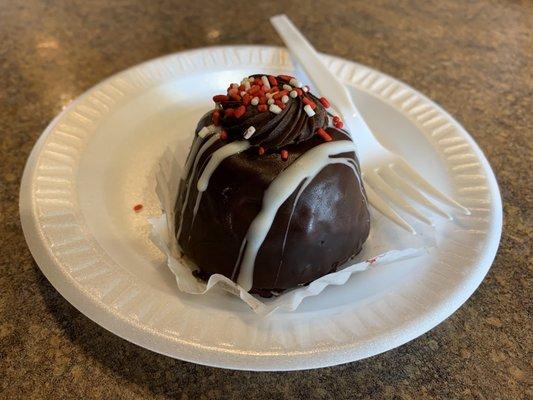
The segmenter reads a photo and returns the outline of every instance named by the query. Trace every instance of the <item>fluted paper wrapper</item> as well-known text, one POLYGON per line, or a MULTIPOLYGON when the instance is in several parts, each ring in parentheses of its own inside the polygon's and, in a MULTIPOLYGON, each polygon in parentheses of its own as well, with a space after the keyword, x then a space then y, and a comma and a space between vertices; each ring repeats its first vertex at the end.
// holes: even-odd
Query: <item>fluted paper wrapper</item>
POLYGON ((409 219, 417 231, 417 235, 409 234, 371 208, 371 229, 369 237, 365 243, 361 252, 337 271, 324 276, 307 285, 288 291, 269 299, 263 298, 250 294, 230 279, 220 274, 213 274, 207 282, 197 279, 192 273, 197 267, 185 257, 180 256, 177 240, 175 236, 175 218, 174 209, 182 173, 182 166, 177 160, 173 151, 167 149, 161 158, 156 175, 156 193, 159 200, 162 212, 161 216, 149 219, 152 228, 151 239, 166 256, 168 266, 176 278, 177 286, 180 291, 190 294, 202 295, 211 290, 222 290, 241 299, 257 314, 264 316, 280 310, 294 312, 306 297, 319 295, 329 285, 344 285, 352 276, 371 268, 378 268, 389 263, 426 254, 429 249, 435 245, 435 237, 433 229, 409 219))

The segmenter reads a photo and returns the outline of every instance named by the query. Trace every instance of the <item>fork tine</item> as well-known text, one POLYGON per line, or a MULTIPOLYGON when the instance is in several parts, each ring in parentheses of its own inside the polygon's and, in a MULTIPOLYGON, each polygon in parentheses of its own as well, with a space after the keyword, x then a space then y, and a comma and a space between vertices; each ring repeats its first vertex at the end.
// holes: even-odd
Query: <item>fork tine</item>
POLYGON ((369 176, 366 178, 373 181, 375 188, 385 194, 394 204, 410 214, 422 222, 432 226, 434 225, 431 220, 430 220, 408 203, 404 199, 400 194, 400 193, 393 188, 384 180, 380 174, 380 169, 376 172, 371 171, 369 176))
POLYGON ((365 182, 365 188, 368 200, 370 204, 390 220, 409 232, 415 236, 416 232, 410 224, 409 224, 390 207, 381 197, 377 195, 372 186, 366 179, 365 182))
POLYGON ((395 171, 391 168, 386 168, 382 170, 381 169, 380 174, 385 181, 395 187, 400 191, 414 200, 420 204, 430 209, 435 213, 449 220, 453 220, 452 216, 441 209, 415 188, 406 180, 395 171))
POLYGON ((402 160, 399 164, 394 165, 394 167, 398 167, 403 171, 404 175, 413 180, 417 185, 420 188, 429 194, 437 198, 442 202, 451 206, 463 212, 464 214, 469 215, 471 214, 469 210, 465 207, 460 204, 456 201, 445 194, 441 192, 432 185, 415 170, 409 164, 402 160))

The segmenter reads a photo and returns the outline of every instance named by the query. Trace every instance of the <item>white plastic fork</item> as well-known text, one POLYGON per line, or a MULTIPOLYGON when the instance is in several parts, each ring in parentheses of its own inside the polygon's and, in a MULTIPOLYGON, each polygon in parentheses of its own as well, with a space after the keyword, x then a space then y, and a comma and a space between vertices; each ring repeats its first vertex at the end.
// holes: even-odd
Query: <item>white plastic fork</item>
POLYGON ((404 198, 409 198, 442 216, 451 220, 452 216, 423 194, 424 192, 442 203, 450 206, 468 215, 470 211, 453 199, 440 191, 432 185, 424 178, 401 157, 384 148, 376 139, 355 106, 347 89, 326 67, 313 47, 292 23, 286 15, 278 15, 269 19, 291 53, 312 81, 322 96, 327 97, 330 102, 341 116, 346 127, 353 137, 356 144, 358 158, 360 162, 368 200, 372 206, 396 224, 410 232, 416 234, 415 229, 391 207, 391 204, 403 210, 424 223, 433 225, 432 221, 417 208, 404 198))

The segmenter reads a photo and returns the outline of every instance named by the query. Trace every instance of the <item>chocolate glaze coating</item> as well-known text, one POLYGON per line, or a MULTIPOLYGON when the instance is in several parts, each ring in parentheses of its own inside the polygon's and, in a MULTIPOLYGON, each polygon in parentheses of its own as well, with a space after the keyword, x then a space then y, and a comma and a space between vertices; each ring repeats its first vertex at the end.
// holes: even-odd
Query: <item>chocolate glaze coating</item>
MULTIPOLYGON (((370 221, 369 213, 364 197, 364 189, 359 183, 351 169, 344 164, 332 164, 325 167, 304 190, 295 207, 296 190, 278 210, 272 226, 257 255, 255 262, 252 291, 264 295, 306 284, 332 271, 359 252, 369 233, 370 221)), ((284 162, 274 150, 259 157, 256 146, 222 161, 211 177, 208 187, 202 196, 194 223, 191 228, 194 201, 188 201, 183 218, 183 224, 178 241, 182 250, 200 269, 199 275, 205 278, 217 272, 236 281, 239 270, 237 263, 240 248, 249 226, 261 209, 263 194, 273 180, 301 155, 310 149, 324 143, 321 138, 315 135, 306 140, 294 142, 283 147, 289 151, 289 158, 284 162)), ((192 185, 190 197, 196 199, 196 183, 211 154, 227 142, 218 139, 201 157, 195 174, 187 178, 192 185)), ((176 227, 179 223, 186 189, 185 181, 182 181, 176 207, 176 227)), ((344 131, 333 128, 326 128, 334 140, 346 140, 350 137, 344 131)), ((211 118, 209 113, 199 123, 197 131, 208 125, 211 118)), ((351 152, 350 157, 357 161, 355 154, 351 152)), ((195 140, 206 140, 196 136, 195 140)))

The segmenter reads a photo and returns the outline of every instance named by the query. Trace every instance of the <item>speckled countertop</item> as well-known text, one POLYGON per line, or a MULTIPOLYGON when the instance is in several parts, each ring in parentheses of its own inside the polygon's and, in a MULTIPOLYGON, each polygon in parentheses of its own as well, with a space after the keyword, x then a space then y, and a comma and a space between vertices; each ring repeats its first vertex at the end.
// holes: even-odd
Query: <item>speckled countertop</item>
POLYGON ((73 399, 145 399, 292 398, 379 399, 524 399, 532 397, 531 266, 531 185, 533 62, 533 3, 525 1, 356 1, 241 2, 203 1, 6 1, 0 2, 0 232, 0 398, 73 399), (214 44, 282 44, 266 21, 269 15, 282 12, 289 14, 320 51, 361 62, 399 78, 434 99, 459 120, 481 145, 497 175, 504 202, 504 227, 500 250, 488 275, 474 295, 453 316, 428 333, 406 345, 367 360, 326 369, 286 373, 248 373, 209 368, 167 358, 128 343, 95 324, 67 303, 41 274, 25 244, 18 216, 19 183, 27 156, 40 133, 65 104, 107 76, 145 60, 172 52, 214 44))

